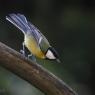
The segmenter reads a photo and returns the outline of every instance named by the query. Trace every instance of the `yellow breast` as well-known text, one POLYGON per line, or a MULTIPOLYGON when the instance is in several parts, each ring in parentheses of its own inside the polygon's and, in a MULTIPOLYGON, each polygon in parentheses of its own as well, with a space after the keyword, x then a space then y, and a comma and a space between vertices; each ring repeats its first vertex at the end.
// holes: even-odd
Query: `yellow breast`
POLYGON ((25 45, 32 54, 39 58, 45 58, 45 54, 43 54, 43 53, 40 49, 40 48, 37 44, 33 37, 29 36, 26 35, 24 40, 25 44, 25 45))

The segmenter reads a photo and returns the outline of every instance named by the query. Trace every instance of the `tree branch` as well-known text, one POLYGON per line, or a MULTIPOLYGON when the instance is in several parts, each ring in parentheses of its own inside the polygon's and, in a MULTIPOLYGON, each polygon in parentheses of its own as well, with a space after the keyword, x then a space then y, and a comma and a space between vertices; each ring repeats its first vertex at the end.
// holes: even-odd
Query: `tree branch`
POLYGON ((12 49, 0 42, 0 65, 9 70, 13 73, 17 75, 23 79, 27 81, 42 91, 48 95, 78 95, 69 87, 61 80, 53 74, 45 69, 39 65, 35 63, 34 63, 30 60, 25 57, 19 53, 12 49))

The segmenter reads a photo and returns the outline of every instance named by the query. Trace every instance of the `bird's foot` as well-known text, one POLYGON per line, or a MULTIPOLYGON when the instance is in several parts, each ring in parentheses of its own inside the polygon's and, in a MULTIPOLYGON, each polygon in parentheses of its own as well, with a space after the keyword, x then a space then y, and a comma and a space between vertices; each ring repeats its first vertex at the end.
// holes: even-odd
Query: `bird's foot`
POLYGON ((31 54, 29 54, 28 57, 30 59, 34 62, 36 63, 37 62, 35 56, 31 54))

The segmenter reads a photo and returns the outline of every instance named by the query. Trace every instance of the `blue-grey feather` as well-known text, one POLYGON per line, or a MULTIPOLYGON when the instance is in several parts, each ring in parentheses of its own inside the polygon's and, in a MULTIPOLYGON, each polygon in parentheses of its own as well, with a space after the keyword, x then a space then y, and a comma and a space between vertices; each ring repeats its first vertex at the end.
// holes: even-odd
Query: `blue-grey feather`
POLYGON ((33 35, 38 43, 39 43, 39 39, 41 38, 41 33, 40 35, 39 31, 32 23, 28 22, 28 24, 31 30, 32 35, 33 35))
POLYGON ((7 17, 5 18, 18 28, 25 34, 27 31, 25 25, 22 24, 20 20, 18 20, 16 15, 14 14, 10 14, 9 16, 5 16, 7 17))
POLYGON ((27 35, 28 34, 32 36, 33 36, 37 43, 43 51, 46 51, 46 50, 50 45, 47 39, 46 38, 34 25, 28 21, 27 20, 25 16, 21 14, 9 14, 8 18, 7 16, 8 19, 6 20, 8 20, 21 30, 23 33, 27 35), (44 47, 46 47, 45 50, 44 49, 44 47))

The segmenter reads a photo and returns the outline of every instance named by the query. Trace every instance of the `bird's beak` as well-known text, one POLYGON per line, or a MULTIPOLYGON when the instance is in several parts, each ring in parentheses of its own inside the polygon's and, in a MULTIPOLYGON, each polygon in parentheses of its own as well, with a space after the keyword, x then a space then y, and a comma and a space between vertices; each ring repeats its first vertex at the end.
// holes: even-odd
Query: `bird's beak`
POLYGON ((62 62, 58 59, 55 60, 59 63, 60 63, 62 62))

